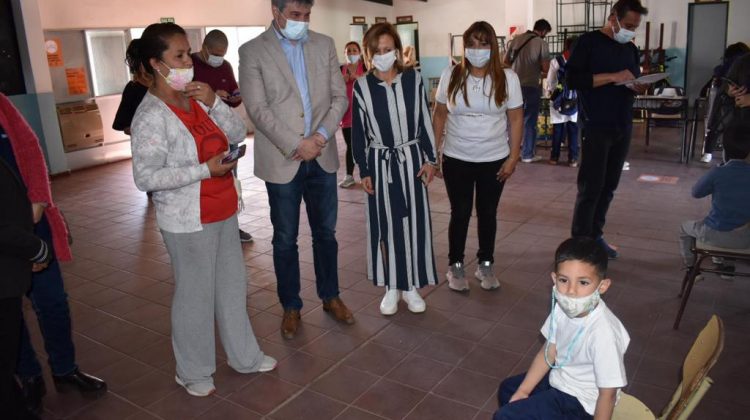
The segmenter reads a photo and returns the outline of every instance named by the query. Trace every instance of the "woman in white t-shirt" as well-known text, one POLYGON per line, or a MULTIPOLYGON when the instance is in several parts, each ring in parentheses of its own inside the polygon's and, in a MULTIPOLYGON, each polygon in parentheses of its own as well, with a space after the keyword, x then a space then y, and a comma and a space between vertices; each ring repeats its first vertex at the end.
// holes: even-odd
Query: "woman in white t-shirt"
POLYGON ((511 70, 503 67, 495 32, 489 23, 481 21, 471 25, 463 35, 464 55, 462 62, 443 71, 438 89, 433 124, 438 151, 442 149, 441 165, 451 208, 449 231, 449 269, 447 277, 451 290, 468 291, 469 287, 464 275, 464 251, 475 191, 479 241, 478 264, 475 275, 484 290, 498 289, 499 283, 492 270, 495 238, 497 229, 497 208, 505 181, 512 175, 519 159, 523 125, 523 100, 518 76, 511 70))

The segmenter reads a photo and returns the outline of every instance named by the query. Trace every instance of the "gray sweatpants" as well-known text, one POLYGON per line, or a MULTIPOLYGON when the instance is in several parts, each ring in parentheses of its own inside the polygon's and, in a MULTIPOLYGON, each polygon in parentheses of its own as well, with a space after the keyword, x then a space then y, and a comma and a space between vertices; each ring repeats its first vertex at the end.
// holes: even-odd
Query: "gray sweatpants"
POLYGON ((695 263, 695 257, 691 251, 693 240, 696 239, 709 245, 730 249, 746 249, 750 248, 750 225, 746 225, 727 232, 715 230, 705 225, 703 220, 692 220, 683 222, 681 226, 680 239, 680 252, 685 266, 690 267, 695 263))
POLYGON ((173 266, 175 285, 171 314, 173 347, 176 361, 176 373, 184 383, 196 383, 213 382, 212 375, 215 371, 215 343, 214 320, 218 326, 221 340, 227 356, 229 366, 241 373, 255 372, 260 368, 264 355, 259 347, 248 318, 246 304, 247 294, 246 271, 238 233, 238 222, 236 215, 223 221, 203 225, 203 231, 191 233, 172 233, 161 230, 173 266))

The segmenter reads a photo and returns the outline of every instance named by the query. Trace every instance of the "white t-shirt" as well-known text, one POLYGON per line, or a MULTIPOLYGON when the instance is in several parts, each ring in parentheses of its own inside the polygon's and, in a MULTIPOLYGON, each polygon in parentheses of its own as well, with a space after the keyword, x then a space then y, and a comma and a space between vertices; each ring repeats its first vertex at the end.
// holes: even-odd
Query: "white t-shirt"
POLYGON ((510 152, 506 111, 524 106, 519 77, 510 69, 505 69, 507 99, 499 108, 495 103, 492 93, 492 80, 489 75, 482 79, 469 75, 467 82, 468 107, 465 103, 462 92, 457 93, 455 104, 448 99, 448 87, 453 67, 448 67, 442 73, 436 96, 436 101, 447 105, 449 113, 447 118, 443 152, 447 156, 469 162, 491 162, 506 158, 510 152))
MULTIPOLYGON (((549 98, 555 89, 558 83, 558 71, 560 66, 556 58, 555 58, 550 61, 550 66, 546 80, 547 90, 547 95, 549 98)), ((550 101, 549 107, 551 122, 554 124, 564 123, 569 121, 576 122, 578 114, 577 112, 572 115, 564 115, 555 109, 550 101)))
POLYGON ((630 337, 621 322, 606 306, 605 301, 600 301, 596 308, 584 318, 569 319, 559 307, 555 309, 555 337, 549 337, 549 315, 540 331, 550 343, 556 344, 557 354, 556 364, 564 364, 561 368, 551 369, 549 380, 551 386, 577 398, 583 408, 593 416, 600 388, 621 388, 628 384, 624 364, 624 355, 630 341, 630 337), (584 329, 574 346, 570 351, 570 357, 567 361, 569 345, 582 325, 584 329))

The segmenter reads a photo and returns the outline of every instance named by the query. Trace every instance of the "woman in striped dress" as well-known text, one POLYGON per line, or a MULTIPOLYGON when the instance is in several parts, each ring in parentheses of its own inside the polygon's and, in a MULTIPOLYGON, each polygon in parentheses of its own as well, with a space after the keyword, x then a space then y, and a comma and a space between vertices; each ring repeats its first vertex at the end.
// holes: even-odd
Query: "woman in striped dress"
POLYGON ((354 158, 360 170, 363 189, 369 194, 366 203, 368 234, 367 254, 368 276, 377 286, 386 287, 386 292, 380 306, 381 314, 392 315, 397 311, 399 296, 406 302, 409 310, 416 313, 423 312, 426 306, 417 289, 437 282, 432 245, 431 225, 426 186, 432 181, 435 170, 436 154, 427 98, 425 94, 421 76, 416 70, 403 68, 401 41, 394 27, 387 23, 374 24, 366 34, 363 45, 370 70, 368 74, 358 80, 354 87, 352 139, 354 158))

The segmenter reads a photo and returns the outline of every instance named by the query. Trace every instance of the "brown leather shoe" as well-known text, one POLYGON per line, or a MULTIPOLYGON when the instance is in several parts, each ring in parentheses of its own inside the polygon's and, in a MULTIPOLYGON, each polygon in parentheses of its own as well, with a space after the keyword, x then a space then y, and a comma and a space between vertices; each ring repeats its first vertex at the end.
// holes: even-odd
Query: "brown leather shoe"
POLYGON ((339 297, 337 297, 323 303, 323 307, 324 311, 331 313, 335 319, 341 322, 352 325, 355 321, 355 320, 351 311, 350 311, 339 297))
POLYGON ((299 310, 290 309, 292 310, 285 310, 283 316, 281 327, 281 332, 282 336, 286 339, 293 339, 295 336, 299 326, 301 317, 299 310))

